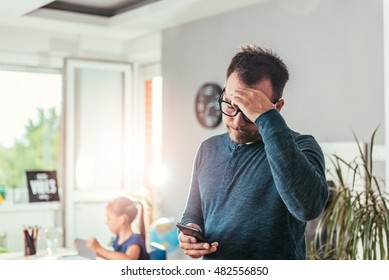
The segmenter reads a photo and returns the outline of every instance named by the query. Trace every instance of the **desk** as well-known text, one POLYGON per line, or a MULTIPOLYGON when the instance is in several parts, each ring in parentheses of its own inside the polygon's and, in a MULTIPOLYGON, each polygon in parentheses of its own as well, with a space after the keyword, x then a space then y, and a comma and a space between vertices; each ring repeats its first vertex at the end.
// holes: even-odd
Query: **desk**
POLYGON ((41 250, 35 255, 28 256, 24 256, 24 252, 0 253, 0 260, 57 260, 59 259, 64 260, 69 259, 78 260, 85 259, 77 254, 77 251, 61 247, 59 247, 54 254, 48 254, 46 250, 41 250))

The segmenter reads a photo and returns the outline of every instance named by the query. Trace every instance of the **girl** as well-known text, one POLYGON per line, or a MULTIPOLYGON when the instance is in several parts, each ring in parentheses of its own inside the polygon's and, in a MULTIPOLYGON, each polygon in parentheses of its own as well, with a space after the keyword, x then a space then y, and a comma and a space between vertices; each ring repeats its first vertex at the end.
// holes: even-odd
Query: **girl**
POLYGON ((145 230, 143 209, 143 205, 139 202, 135 202, 125 197, 121 197, 114 200, 107 205, 107 224, 110 231, 117 235, 113 242, 114 251, 103 248, 95 237, 90 238, 87 243, 90 248, 95 251, 98 257, 111 260, 145 260, 149 259, 145 244, 145 230), (139 223, 140 229, 140 235, 133 232, 131 225, 138 213, 137 204, 140 208, 140 215, 141 215, 139 223))

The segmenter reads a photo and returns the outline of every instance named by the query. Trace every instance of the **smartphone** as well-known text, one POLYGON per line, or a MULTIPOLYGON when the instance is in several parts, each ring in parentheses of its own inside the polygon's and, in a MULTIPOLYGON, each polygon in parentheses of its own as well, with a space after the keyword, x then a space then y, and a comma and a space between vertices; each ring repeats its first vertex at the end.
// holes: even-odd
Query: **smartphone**
POLYGON ((180 230, 183 234, 194 237, 196 238, 197 242, 204 242, 210 244, 211 244, 205 237, 203 233, 198 229, 194 227, 186 225, 179 223, 176 224, 176 225, 180 230))

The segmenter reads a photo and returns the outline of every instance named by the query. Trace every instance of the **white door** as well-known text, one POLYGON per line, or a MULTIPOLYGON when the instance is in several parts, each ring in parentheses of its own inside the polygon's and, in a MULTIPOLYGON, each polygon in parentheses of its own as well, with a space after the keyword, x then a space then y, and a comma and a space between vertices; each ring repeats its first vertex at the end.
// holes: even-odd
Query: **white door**
POLYGON ((105 223, 106 219, 105 208, 107 202, 120 195, 128 195, 134 187, 142 185, 142 156, 139 152, 142 144, 142 136, 139 119, 140 98, 133 94, 132 82, 132 69, 131 64, 106 61, 96 61, 73 59, 67 59, 65 64, 64 119, 65 131, 63 151, 64 171, 63 185, 65 195, 64 199, 65 245, 71 249, 75 238, 88 238, 95 235, 103 245, 108 245, 111 235, 105 223))

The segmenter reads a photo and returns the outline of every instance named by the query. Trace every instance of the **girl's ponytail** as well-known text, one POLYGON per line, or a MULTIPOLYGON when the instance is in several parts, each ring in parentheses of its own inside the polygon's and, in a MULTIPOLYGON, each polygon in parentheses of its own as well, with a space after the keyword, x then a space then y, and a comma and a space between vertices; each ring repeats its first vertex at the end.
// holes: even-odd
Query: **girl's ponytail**
POLYGON ((145 243, 146 241, 146 232, 144 218, 144 207, 142 203, 141 202, 137 202, 137 206, 138 204, 140 207, 139 227, 139 231, 140 233, 145 243))

